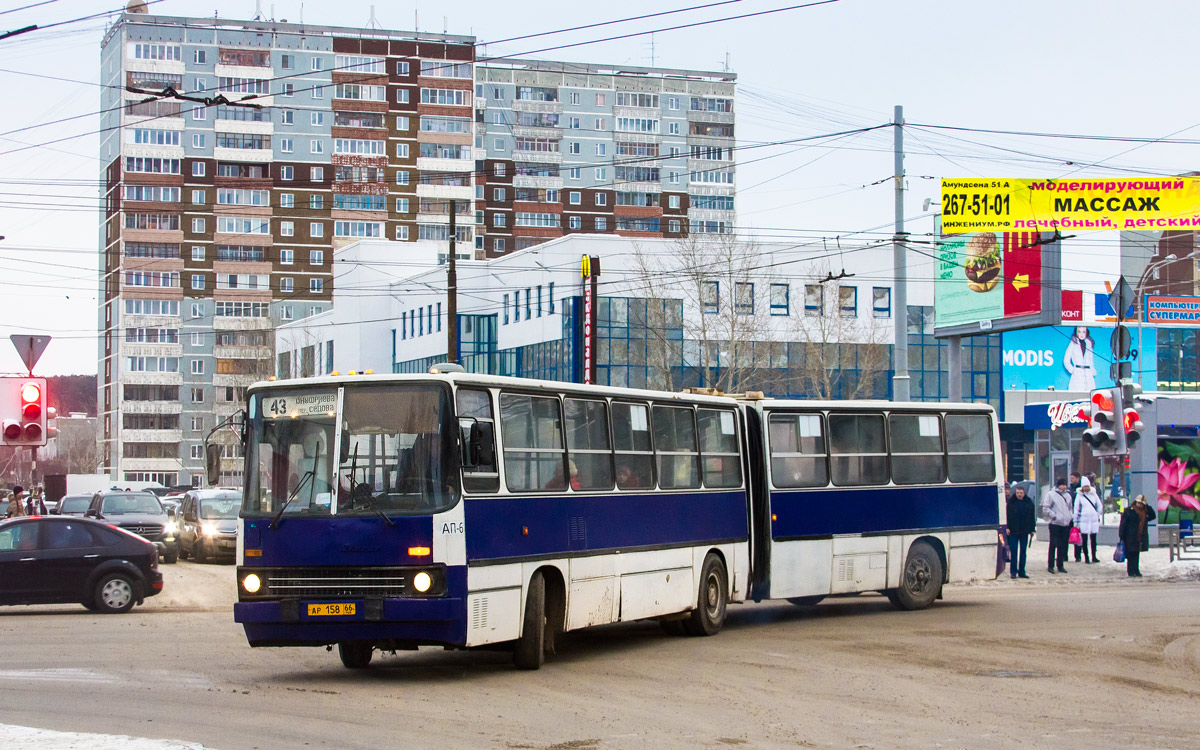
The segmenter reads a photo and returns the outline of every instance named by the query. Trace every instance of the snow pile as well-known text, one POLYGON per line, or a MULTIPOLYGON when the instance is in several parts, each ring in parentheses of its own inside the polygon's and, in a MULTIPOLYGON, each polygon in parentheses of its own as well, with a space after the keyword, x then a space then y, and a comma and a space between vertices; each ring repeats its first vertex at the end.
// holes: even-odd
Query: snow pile
POLYGON ((1190 559, 1188 560, 1177 560, 1158 569, 1152 573, 1157 580, 1168 581, 1200 581, 1200 560, 1190 559))
POLYGON ((62 732, 19 726, 0 724, 0 746, 7 750, 205 750, 202 745, 183 741, 146 739, 120 735, 62 732))

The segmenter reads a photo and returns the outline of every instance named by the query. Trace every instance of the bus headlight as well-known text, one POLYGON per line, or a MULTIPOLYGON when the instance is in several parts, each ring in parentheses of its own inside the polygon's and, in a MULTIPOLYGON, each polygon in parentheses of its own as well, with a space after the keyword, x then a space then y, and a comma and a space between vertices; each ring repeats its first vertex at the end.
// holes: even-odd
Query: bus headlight
POLYGON ((432 587, 432 577, 426 572, 422 571, 413 576, 412 582, 414 589, 420 593, 425 593, 432 587))
POLYGON ((242 581, 243 588, 247 593, 254 594, 260 590, 261 586, 261 580, 257 574, 251 573, 244 577, 242 581))

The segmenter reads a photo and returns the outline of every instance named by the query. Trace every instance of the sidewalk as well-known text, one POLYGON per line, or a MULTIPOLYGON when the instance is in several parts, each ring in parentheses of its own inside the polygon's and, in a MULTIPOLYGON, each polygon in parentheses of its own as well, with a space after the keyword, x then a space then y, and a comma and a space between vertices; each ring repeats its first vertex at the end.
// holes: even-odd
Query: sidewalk
POLYGON ((1068 546, 1067 574, 1050 574, 1047 569, 1048 546, 1046 542, 1037 541, 1029 548, 1026 569, 1029 579, 1011 579, 1008 566, 996 580, 978 581, 964 585, 982 586, 1069 585, 1075 583, 1106 583, 1134 585, 1149 581, 1187 581, 1200 582, 1200 557, 1193 552, 1188 559, 1169 563, 1169 549, 1165 547, 1155 547, 1141 554, 1140 567, 1143 579, 1131 578, 1127 576, 1125 563, 1116 563, 1112 561, 1114 546, 1098 546, 1099 564, 1074 563, 1074 547, 1068 546))

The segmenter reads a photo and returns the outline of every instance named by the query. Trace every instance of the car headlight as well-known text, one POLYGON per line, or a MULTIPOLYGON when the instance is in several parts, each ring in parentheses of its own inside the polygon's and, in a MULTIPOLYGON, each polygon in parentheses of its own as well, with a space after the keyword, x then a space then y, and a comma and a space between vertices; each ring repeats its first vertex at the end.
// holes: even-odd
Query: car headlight
POLYGON ((427 592, 432 585, 432 577, 426 571, 421 571, 414 575, 412 581, 414 589, 418 592, 423 593, 427 592))
POLYGON ((216 525, 211 523, 204 523, 201 527, 202 534, 209 537, 215 536, 217 534, 218 530, 216 525))
POLYGON ((242 581, 243 588, 247 593, 254 594, 260 590, 261 586, 261 580, 257 574, 252 573, 245 576, 242 581))
POLYGON ((169 535, 175 535, 179 529, 175 521, 170 521, 165 524, 164 531, 169 535))

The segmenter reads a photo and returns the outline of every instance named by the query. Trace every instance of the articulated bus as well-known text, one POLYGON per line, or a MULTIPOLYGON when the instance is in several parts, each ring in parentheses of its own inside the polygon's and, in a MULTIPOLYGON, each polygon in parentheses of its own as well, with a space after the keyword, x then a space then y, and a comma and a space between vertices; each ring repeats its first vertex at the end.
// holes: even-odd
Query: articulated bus
POLYGON ((997 536, 1003 505, 995 414, 987 405, 804 401, 636 390, 466 374, 441 365, 425 376, 334 376, 256 384, 248 392, 245 489, 238 549, 236 621, 243 624, 250 646, 336 646, 346 668, 366 668, 376 650, 411 650, 423 645, 466 648, 511 642, 516 666, 538 669, 560 633, 598 624, 654 618, 671 634, 702 636, 720 631, 730 603, 782 598, 804 606, 832 596, 880 591, 900 609, 922 609, 940 598, 943 584, 997 576, 997 536))

